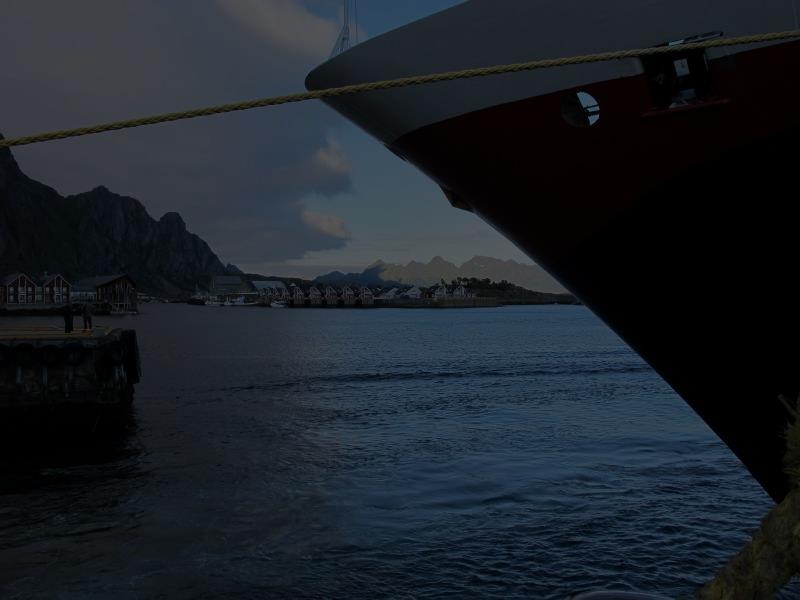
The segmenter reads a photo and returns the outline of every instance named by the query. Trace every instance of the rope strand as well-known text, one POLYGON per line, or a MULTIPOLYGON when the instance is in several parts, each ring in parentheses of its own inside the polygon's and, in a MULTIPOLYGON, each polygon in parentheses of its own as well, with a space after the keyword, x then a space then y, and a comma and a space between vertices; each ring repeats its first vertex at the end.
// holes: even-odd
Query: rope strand
POLYGON ((0 139, 0 148, 26 145, 55 140, 91 135, 106 132, 253 109, 363 93, 450 81, 576 65, 685 52, 694 50, 744 45, 787 40, 800 38, 800 29, 764 34, 716 39, 677 45, 625 50, 501 65, 444 72, 357 84, 206 107, 104 123, 78 128, 52 131, 4 140, 0 139))

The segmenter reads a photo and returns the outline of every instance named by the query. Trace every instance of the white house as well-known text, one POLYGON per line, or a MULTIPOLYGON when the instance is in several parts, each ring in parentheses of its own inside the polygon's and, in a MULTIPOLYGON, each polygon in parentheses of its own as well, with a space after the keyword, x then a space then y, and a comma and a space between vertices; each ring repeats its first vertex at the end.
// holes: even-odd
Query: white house
POLYGON ((446 285, 440 284, 432 290, 433 297, 437 299, 444 298, 448 297, 448 291, 446 285))
POLYGON ((399 294, 399 289, 396 287, 394 287, 377 297, 383 300, 388 300, 395 299, 399 294))
POLYGON ((284 282, 280 281, 253 281, 252 284, 260 296, 277 300, 287 300, 289 297, 289 292, 284 282))
POLYGON ((355 294, 353 290, 349 286, 345 286, 342 290, 341 294, 342 300, 344 305, 349 305, 351 306, 355 304, 355 294))
POLYGON ((322 304, 322 294, 316 286, 313 286, 309 289, 308 296, 311 306, 312 305, 318 306, 322 304))
POLYGON ((292 284, 291 293, 293 304, 296 306, 303 306, 305 303, 305 295, 302 289, 296 285, 292 284))
POLYGON ((370 289, 366 287, 362 287, 360 291, 360 296, 361 304, 366 306, 367 305, 374 305, 374 294, 370 289))
POLYGON ((338 303, 338 294, 333 287, 329 285, 325 287, 324 296, 325 304, 328 306, 336 306, 338 303))
POLYGON ((414 286, 404 292, 401 296, 413 299, 419 299, 422 297, 422 293, 420 289, 416 286, 414 286))

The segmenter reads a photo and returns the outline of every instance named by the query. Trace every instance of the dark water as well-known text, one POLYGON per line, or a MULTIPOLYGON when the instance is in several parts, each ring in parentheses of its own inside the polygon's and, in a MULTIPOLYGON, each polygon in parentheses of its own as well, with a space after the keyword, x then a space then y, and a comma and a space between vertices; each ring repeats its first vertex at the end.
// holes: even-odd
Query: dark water
POLYGON ((583 307, 526 307, 448 311, 317 311, 148 305, 142 316, 106 322, 138 328, 145 374, 136 397, 136 431, 120 443, 87 450, 60 450, 21 466, 4 463, 0 500, 0 596, 7 598, 160 598, 228 597, 259 598, 563 598, 575 591, 600 587, 636 588, 678 597, 688 595, 738 549, 772 504, 739 463, 666 385, 583 307))

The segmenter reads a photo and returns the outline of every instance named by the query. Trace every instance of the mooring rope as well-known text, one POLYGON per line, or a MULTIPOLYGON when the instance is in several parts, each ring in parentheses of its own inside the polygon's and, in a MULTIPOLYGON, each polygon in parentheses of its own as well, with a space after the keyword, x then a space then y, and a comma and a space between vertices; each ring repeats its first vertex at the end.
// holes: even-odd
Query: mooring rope
POLYGON ((719 38, 698 42, 591 54, 467 69, 356 84, 206 107, 104 123, 78 128, 46 132, 4 140, 0 140, 0 148, 33 144, 48 141, 84 136, 106 132, 227 113, 369 92, 429 84, 440 82, 466 79, 584 64, 685 52, 694 50, 743 45, 800 38, 800 29, 779 32, 727 38, 719 38))
POLYGON ((790 420, 785 434, 787 449, 784 459, 784 468, 791 481, 791 490, 784 499, 767 514, 752 538, 695 596, 696 600, 748 600, 774 597, 800 570, 800 419, 798 414, 799 396, 793 400, 782 394, 777 398, 786 410, 790 420))

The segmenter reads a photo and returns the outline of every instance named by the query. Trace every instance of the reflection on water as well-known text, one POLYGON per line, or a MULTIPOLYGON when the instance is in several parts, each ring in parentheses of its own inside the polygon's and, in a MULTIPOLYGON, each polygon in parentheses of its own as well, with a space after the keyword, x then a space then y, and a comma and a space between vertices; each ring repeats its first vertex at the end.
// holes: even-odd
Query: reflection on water
POLYGON ((135 399, 135 426, 126 436, 71 450, 61 445, 20 460, 9 455, 0 461, 0 590, 2 597, 68 597, 436 598, 564 598, 571 592, 600 587, 636 588, 686 597, 736 550, 771 503, 736 460, 660 380, 582 307, 524 307, 454 311, 307 311, 153 305, 143 315, 118 322, 138 328, 145 371, 135 399))
POLYGON ((139 449, 136 443, 136 433, 137 427, 134 408, 126 407, 120 411, 115 411, 113 415, 95 411, 69 423, 63 422, 63 415, 54 416, 46 414, 29 417, 25 428, 16 428, 10 423, 5 423, 0 440, 0 494, 13 494, 51 486, 54 482, 72 480, 81 470, 93 467, 97 476, 104 479, 121 467, 120 471, 126 473, 136 466, 139 449))

